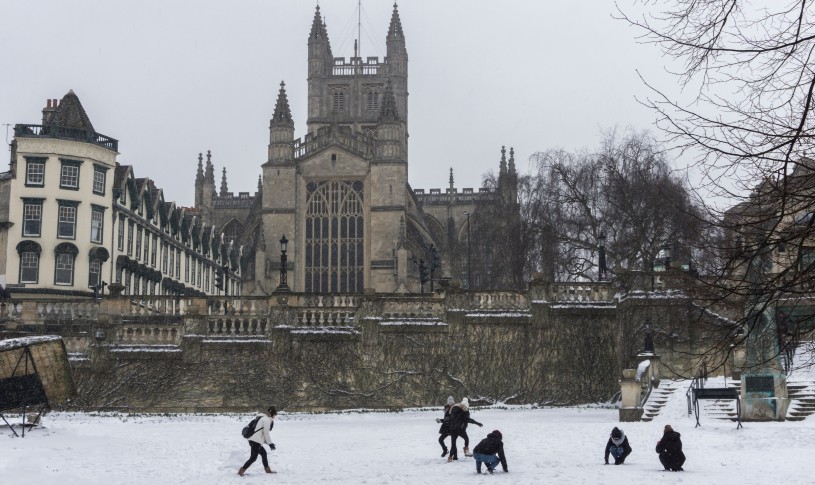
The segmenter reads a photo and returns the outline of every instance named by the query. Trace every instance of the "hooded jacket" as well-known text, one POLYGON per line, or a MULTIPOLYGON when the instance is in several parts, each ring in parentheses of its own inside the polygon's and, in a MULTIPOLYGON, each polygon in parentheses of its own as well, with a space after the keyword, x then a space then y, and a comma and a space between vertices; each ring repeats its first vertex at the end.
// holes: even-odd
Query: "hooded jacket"
POLYGON ((489 455, 498 455, 500 461, 503 469, 506 473, 508 471, 508 467, 504 451, 501 434, 494 431, 487 435, 487 437, 480 442, 476 446, 473 450, 474 453, 489 455))
POLYGON ((606 463, 608 463, 609 456, 610 452, 612 446, 620 446, 623 448, 624 452, 621 459, 625 459, 632 451, 627 438, 623 431, 615 427, 615 430, 619 431, 619 437, 614 437, 614 431, 609 439, 605 448, 605 454, 604 458, 606 463))
POLYGON ((466 429, 468 423, 472 423, 480 426, 482 424, 470 418, 470 414, 467 406, 460 403, 455 405, 451 408, 450 417, 450 433, 460 433, 466 429))

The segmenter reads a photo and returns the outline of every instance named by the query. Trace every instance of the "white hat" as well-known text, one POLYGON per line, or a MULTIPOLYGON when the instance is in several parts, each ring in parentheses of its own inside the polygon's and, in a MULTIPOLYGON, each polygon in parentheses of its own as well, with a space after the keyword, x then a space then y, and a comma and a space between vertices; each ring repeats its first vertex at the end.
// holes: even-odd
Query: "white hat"
POLYGON ((467 397, 464 397, 461 402, 462 406, 466 408, 470 407, 469 406, 469 402, 467 397))
POLYGON ((451 405, 455 404, 455 401, 453 396, 449 396, 447 399, 447 405, 451 405))

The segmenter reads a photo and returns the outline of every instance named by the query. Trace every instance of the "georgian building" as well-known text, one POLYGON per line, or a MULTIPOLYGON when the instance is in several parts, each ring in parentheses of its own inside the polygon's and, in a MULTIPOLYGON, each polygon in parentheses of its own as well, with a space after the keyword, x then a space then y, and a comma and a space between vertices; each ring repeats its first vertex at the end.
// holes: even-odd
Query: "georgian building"
POLYGON ((210 225, 203 224, 197 211, 179 207, 165 200, 163 192, 148 179, 135 177, 132 167, 117 164, 118 141, 96 132, 76 94, 71 91, 60 100, 48 100, 40 125, 16 124, 11 145, 10 170, 0 175, 0 282, 12 295, 49 294, 68 296, 89 296, 111 284, 119 284, 127 295, 201 295, 222 293, 220 286, 231 294, 240 293, 240 249, 223 242, 222 236, 210 225))

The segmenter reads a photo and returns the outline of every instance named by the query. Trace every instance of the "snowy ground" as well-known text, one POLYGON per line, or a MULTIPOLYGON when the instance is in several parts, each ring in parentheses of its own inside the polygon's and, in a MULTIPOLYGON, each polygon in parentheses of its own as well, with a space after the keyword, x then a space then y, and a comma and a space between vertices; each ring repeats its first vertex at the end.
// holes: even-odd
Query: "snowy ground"
POLYGON ((797 484, 811 482, 812 461, 815 456, 815 415, 802 422, 747 423, 738 431, 734 423, 701 416, 702 426, 694 429, 695 420, 687 416, 684 389, 679 389, 655 422, 618 423, 616 409, 580 408, 531 409, 521 408, 473 409, 473 418, 485 424, 483 428, 470 425, 471 448, 493 428, 503 433, 510 473, 496 472, 494 476, 476 475, 473 459, 464 458, 449 464, 441 457, 435 420, 442 413, 437 409, 390 413, 280 414, 272 434, 277 450, 269 454, 275 475, 264 474, 259 459, 242 479, 235 473, 248 456, 248 445, 239 432, 250 416, 187 415, 168 417, 52 413, 45 418, 45 428, 30 431, 24 439, 14 438, 7 428, 0 429, 0 484, 167 484, 280 483, 389 484, 482 483, 525 484, 558 483, 580 484, 679 483, 797 484), (687 460, 684 473, 663 472, 653 448, 667 423, 681 433, 687 460), (616 425, 627 433, 634 452, 623 466, 603 465, 603 450, 610 431, 616 425))

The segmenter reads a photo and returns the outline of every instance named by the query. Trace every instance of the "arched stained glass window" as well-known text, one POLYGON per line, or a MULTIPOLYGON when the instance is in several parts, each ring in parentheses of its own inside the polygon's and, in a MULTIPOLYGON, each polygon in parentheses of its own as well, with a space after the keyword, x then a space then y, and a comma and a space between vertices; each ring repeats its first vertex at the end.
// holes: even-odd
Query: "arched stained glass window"
POLYGON ((363 229, 364 225, 363 184, 359 181, 330 181, 326 182, 309 182, 307 186, 307 203, 305 227, 305 292, 316 293, 359 293, 363 291, 364 249, 363 229))

